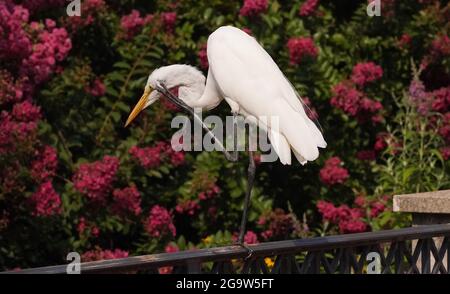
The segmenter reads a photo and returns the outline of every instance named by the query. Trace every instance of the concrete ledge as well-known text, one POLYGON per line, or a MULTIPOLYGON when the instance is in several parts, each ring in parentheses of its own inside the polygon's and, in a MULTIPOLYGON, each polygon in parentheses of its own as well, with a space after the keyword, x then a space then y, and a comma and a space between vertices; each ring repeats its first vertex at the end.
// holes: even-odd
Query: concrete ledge
POLYGON ((394 195, 393 202, 393 211, 398 212, 426 213, 443 214, 450 214, 450 190, 443 190, 441 191, 420 193, 414 194, 394 195))

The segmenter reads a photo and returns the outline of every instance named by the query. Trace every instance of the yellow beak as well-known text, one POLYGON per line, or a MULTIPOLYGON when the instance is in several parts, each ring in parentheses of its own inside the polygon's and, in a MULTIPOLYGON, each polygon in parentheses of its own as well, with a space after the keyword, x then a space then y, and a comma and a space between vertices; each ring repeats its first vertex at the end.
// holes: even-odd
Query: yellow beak
POLYGON ((147 87, 142 96, 130 114, 126 122, 125 127, 127 127, 137 116, 144 108, 147 102, 148 97, 153 89, 147 87))

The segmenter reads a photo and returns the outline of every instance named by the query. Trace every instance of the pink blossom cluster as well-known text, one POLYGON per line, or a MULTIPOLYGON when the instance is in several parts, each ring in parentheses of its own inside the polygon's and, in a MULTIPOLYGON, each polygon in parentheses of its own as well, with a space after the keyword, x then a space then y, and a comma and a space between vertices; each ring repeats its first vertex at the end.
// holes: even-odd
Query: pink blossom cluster
POLYGON ((445 113, 450 111, 450 86, 448 87, 443 87, 432 92, 430 94, 432 98, 431 108, 436 112, 445 113))
POLYGON ((383 108, 382 104, 378 101, 367 98, 364 93, 353 87, 353 85, 347 81, 339 83, 332 88, 333 96, 330 101, 331 105, 336 108, 340 109, 352 117, 356 117, 361 124, 369 119, 374 123, 378 123, 382 121, 382 117, 379 113, 383 108))
POLYGON ((177 13, 175 12, 165 12, 161 14, 161 18, 162 22, 164 28, 167 33, 173 33, 174 31, 177 18, 177 13))
POLYGON ((36 182, 40 183, 47 180, 53 178, 56 173, 56 169, 58 164, 58 158, 56 149, 51 146, 47 145, 40 152, 36 150, 36 158, 32 161, 31 166, 31 176, 36 182))
POLYGON ((73 177, 73 183, 76 190, 86 195, 91 200, 103 202, 108 194, 112 189, 112 184, 115 179, 116 173, 119 167, 119 160, 117 157, 109 156, 105 156, 102 160, 90 163, 84 163, 80 165, 73 177))
POLYGON ((250 17, 254 17, 259 15, 262 13, 266 12, 268 8, 268 1, 266 0, 244 0, 243 6, 241 7, 240 11, 240 15, 243 16, 250 17))
POLYGON ((67 3, 67 1, 65 0, 27 0, 22 2, 21 6, 22 5, 27 9, 28 9, 31 14, 33 14, 37 12, 43 11, 60 7, 67 3))
MULTIPOLYGON (((256 233, 250 230, 247 230, 244 236, 244 243, 247 244, 258 244, 259 242, 258 237, 256 233)), ((237 242, 238 240, 238 235, 240 235, 236 232, 235 232, 232 237, 233 242, 237 242)))
POLYGON ((146 147, 142 148, 135 146, 131 147, 129 151, 132 157, 138 161, 142 167, 149 169, 159 167, 163 161, 163 160, 168 159, 173 166, 178 166, 184 164, 185 158, 184 152, 180 151, 176 151, 172 149, 171 145, 165 142, 157 142, 155 147, 146 147))
POLYGON ((33 33, 37 34, 39 42, 33 46, 32 53, 23 62, 21 69, 22 75, 28 76, 36 85, 46 81, 55 70, 57 62, 63 61, 72 47, 71 41, 65 29, 63 28, 56 28, 54 21, 47 19, 46 22, 46 29, 42 26, 36 23, 31 23, 31 27, 33 28, 33 33))
POLYGON ((29 101, 26 101, 14 104, 12 111, 12 115, 14 119, 15 120, 21 122, 26 122, 37 121, 41 118, 41 114, 40 107, 34 105, 29 101))
POLYGON ((11 114, 6 111, 2 111, 0 114, 0 155, 17 151, 16 147, 21 145, 25 143, 31 144, 36 141, 37 121, 27 121, 29 122, 18 121, 13 118, 11 114))
POLYGON ((169 236, 176 237, 176 229, 173 223, 172 217, 168 210, 161 206, 156 205, 151 208, 150 213, 146 222, 145 225, 146 230, 149 235, 156 238, 161 237, 169 236))
POLYGON ((450 145, 450 112, 449 112, 445 114, 443 120, 442 125, 439 129, 439 133, 448 145, 449 143, 450 145))
POLYGON ((104 95, 106 91, 106 87, 103 82, 100 78, 96 78, 92 83, 91 85, 86 87, 85 90, 85 91, 93 96, 98 97, 102 96, 104 95))
POLYGON ((290 64, 295 65, 299 64, 308 59, 313 59, 317 58, 318 54, 318 50, 313 41, 311 37, 298 37, 296 38, 290 38, 287 43, 288 53, 289 51, 290 64))
POLYGON ((282 240, 288 238, 293 233, 298 232, 299 226, 297 221, 294 215, 290 213, 286 214, 282 208, 277 208, 267 216, 261 216, 258 221, 258 225, 266 229, 261 233, 261 237, 265 240, 282 240))
POLYGON ((206 190, 199 193, 198 195, 198 199, 201 200, 206 200, 214 198, 220 191, 220 188, 215 184, 214 184, 210 186, 212 187, 207 188, 206 190))
POLYGON ((450 147, 448 146, 444 147, 441 147, 439 151, 440 151, 441 154, 444 159, 445 160, 446 160, 450 159, 450 147))
POLYGON ((178 203, 175 208, 175 211, 180 214, 185 214, 191 216, 195 215, 195 214, 199 209, 200 211, 200 206, 198 200, 192 200, 188 199, 190 200, 184 200, 178 203))
POLYGON ((129 256, 129 252, 120 249, 108 250, 109 249, 104 250, 98 247, 96 249, 84 252, 81 257, 82 262, 87 262, 101 260, 125 258, 129 256))
POLYGON ((355 65, 352 72, 351 79, 355 84, 361 87, 363 87, 368 83, 378 80, 382 77, 383 73, 383 71, 381 67, 372 62, 366 62, 364 63, 359 63, 355 65))
POLYGON ((412 38, 409 34, 405 33, 399 38, 398 43, 398 47, 402 49, 405 49, 411 46, 412 38))
POLYGON ((122 189, 115 189, 113 192, 113 198, 112 211, 116 214, 121 216, 130 213, 136 216, 140 214, 142 210, 141 207, 141 196, 139 191, 137 190, 136 186, 132 185, 131 187, 127 187, 122 189))
MULTIPOLYGON (((175 211, 180 214, 184 214, 192 216, 198 211, 200 210, 200 202, 213 199, 217 196, 221 189, 213 182, 206 185, 202 185, 203 191, 199 192, 196 199, 181 200, 176 206, 175 211)), ((214 214, 212 210, 214 210, 214 206, 210 211, 212 216, 214 214)))
POLYGON ((9 72, 0 70, 0 106, 9 105, 7 104, 16 103, 22 100, 23 94, 22 85, 21 81, 17 80, 15 81, 9 72))
POLYGON ((440 35, 442 36, 438 36, 432 41, 431 48, 431 55, 436 58, 442 57, 450 55, 450 38, 446 35, 440 35))
POLYGON ((199 59, 201 68, 205 70, 208 69, 209 66, 207 54, 207 46, 208 45, 204 44, 200 47, 200 49, 197 54, 199 59))
POLYGON ((150 23, 153 19, 153 15, 151 14, 146 15, 145 17, 141 17, 141 16, 140 12, 136 10, 132 10, 130 14, 126 15, 121 18, 121 28, 123 32, 124 38, 124 39, 128 40, 132 39, 135 35, 139 34, 144 26, 150 23))
POLYGON ((77 230, 80 235, 82 235, 86 233, 89 233, 88 237, 89 236, 98 237, 100 233, 100 229, 94 224, 90 224, 86 219, 85 217, 81 217, 78 221, 77 230))
POLYGON ((300 6, 299 15, 305 17, 313 15, 316 11, 317 8, 319 4, 319 0, 307 0, 300 6))
POLYGON ((45 19, 45 25, 37 22, 33 22, 29 23, 29 14, 28 10, 18 5, 7 5, 1 1, 0 6, 0 60, 4 59, 14 65, 15 69, 19 74, 18 80, 28 81, 28 87, 32 87, 45 81, 56 68, 56 63, 63 60, 67 56, 68 52, 71 48, 71 42, 65 29, 57 28, 55 22, 50 19, 45 19))
POLYGON ((66 19, 66 27, 70 29, 71 32, 76 32, 85 27, 89 26, 93 24, 96 18, 96 16, 106 10, 106 5, 104 0, 85 0, 81 6, 81 16, 71 16, 66 19))
POLYGON ((355 233, 367 231, 369 228, 367 224, 362 220, 364 213, 361 208, 350 208, 346 205, 342 205, 336 208, 332 203, 322 200, 317 202, 317 207, 323 218, 323 219, 339 226, 340 233, 355 233))
POLYGON ((325 184, 330 186, 338 184, 342 184, 349 178, 349 174, 347 169, 343 168, 341 159, 338 157, 331 157, 325 162, 325 166, 320 170, 319 175, 321 181, 325 184))
MULTIPOLYGON (((166 245, 165 250, 166 253, 171 253, 178 252, 179 250, 178 246, 175 244, 171 244, 173 243, 166 245)), ((172 273, 173 269, 173 267, 169 266, 165 267, 158 268, 159 274, 168 274, 172 273)))
POLYGON ((34 210, 32 214, 36 216, 50 216, 61 213, 61 201, 60 197, 53 187, 51 181, 47 181, 40 185, 37 191, 31 196, 30 201, 34 206, 34 210))

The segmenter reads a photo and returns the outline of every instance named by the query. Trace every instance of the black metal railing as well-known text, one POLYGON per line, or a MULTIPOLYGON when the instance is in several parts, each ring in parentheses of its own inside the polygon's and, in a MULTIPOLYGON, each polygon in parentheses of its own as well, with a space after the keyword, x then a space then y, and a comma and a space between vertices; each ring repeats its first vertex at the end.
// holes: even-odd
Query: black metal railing
MULTIPOLYGON (((379 258, 379 269, 381 273, 415 274, 438 273, 449 273, 450 255, 450 224, 440 224, 401 229, 362 233, 263 243, 248 246, 254 251, 251 257, 246 259, 248 255, 247 250, 239 246, 231 246, 197 250, 139 256, 118 259, 81 263, 81 273, 105 273, 118 272, 133 273, 137 272, 158 273, 162 267, 173 273, 322 273, 367 273, 369 264, 379 258), (372 261, 366 259, 375 256, 372 261)), ((53 273, 57 274, 66 273, 67 265, 54 266, 35 268, 14 272, 30 274, 39 273, 53 273)))

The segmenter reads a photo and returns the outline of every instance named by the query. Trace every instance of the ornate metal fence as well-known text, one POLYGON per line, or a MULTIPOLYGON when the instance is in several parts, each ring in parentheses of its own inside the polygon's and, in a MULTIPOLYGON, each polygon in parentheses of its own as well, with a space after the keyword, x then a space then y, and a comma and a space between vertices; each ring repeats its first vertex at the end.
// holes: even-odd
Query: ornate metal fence
MULTIPOLYGON (((298 274, 309 273, 366 273, 369 264, 368 257, 374 256, 379 258, 379 268, 383 274, 394 273, 398 274, 449 273, 450 255, 450 224, 441 224, 415 227, 402 229, 363 233, 263 243, 248 246, 255 252, 247 259, 247 250, 238 246, 230 246, 179 252, 148 255, 101 261, 81 263, 81 273, 105 273, 118 272, 133 273, 137 272, 152 273, 158 273, 161 268, 169 269, 172 273, 264 273, 294 273, 298 274)), ((22 270, 14 273, 66 273, 67 265, 45 267, 22 270)))

